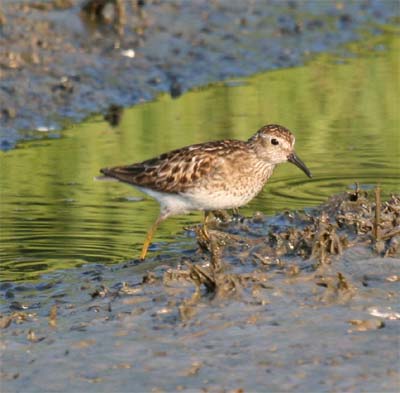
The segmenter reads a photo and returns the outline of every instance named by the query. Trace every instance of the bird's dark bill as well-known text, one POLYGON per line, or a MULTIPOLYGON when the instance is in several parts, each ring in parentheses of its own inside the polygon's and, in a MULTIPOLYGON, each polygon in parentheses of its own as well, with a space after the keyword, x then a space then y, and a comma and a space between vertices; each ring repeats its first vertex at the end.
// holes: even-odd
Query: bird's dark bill
POLYGON ((294 153, 293 153, 288 156, 288 161, 292 163, 301 169, 307 176, 311 178, 312 176, 311 172, 310 171, 301 159, 294 153))

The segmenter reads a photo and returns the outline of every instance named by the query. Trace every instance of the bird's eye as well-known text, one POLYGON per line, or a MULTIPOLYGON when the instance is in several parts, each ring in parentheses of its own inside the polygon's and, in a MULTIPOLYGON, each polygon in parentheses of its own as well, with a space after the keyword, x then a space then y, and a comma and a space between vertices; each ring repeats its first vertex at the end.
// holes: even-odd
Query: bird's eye
POLYGON ((274 145, 278 145, 279 143, 279 141, 277 139, 273 138, 272 140, 271 138, 271 143, 274 145))

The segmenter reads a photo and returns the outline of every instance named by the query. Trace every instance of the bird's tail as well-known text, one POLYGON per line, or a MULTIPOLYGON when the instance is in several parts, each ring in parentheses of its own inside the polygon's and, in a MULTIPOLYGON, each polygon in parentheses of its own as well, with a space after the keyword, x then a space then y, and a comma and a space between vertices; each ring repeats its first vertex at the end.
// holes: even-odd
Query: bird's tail
POLYGON ((94 181, 118 181, 118 179, 112 175, 112 170, 111 172, 110 168, 103 168, 99 171, 104 175, 102 176, 96 176, 94 177, 94 181))

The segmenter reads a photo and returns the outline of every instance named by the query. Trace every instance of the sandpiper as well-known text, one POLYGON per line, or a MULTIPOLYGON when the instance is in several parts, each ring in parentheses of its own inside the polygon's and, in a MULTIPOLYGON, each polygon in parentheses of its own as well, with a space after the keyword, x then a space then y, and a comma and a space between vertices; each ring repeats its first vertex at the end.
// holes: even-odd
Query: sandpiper
POLYGON ((204 211, 220 210, 237 208, 246 204, 254 198, 261 190, 272 174, 274 169, 277 164, 289 161, 303 170, 308 177, 312 176, 309 170, 296 154, 294 150, 295 137, 289 130, 282 126, 274 124, 262 126, 248 141, 232 140, 223 140, 191 145, 162 154, 155 158, 125 166, 118 166, 110 168, 104 168, 100 170, 106 177, 111 177, 132 185, 157 200, 160 205, 160 214, 148 232, 140 256, 142 260, 146 257, 148 248, 158 225, 169 216, 186 213, 197 210, 204 211))

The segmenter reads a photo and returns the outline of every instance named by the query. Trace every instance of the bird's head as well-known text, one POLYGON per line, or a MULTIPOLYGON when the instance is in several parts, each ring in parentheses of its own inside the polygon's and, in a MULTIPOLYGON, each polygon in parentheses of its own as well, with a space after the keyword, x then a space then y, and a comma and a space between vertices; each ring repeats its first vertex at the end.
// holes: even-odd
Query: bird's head
POLYGON ((261 129, 248 140, 248 144, 253 148, 259 158, 273 165, 289 161, 301 169, 308 177, 312 177, 311 173, 307 167, 297 155, 294 150, 295 138, 293 134, 289 130, 282 126, 274 124, 270 124, 262 127, 261 129))

